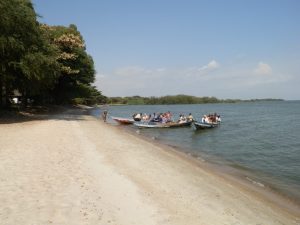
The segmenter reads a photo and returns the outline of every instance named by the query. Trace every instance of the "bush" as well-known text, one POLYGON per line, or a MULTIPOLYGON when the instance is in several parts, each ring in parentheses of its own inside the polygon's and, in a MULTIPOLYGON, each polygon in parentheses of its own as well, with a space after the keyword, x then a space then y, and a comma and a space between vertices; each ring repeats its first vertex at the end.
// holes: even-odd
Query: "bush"
POLYGON ((86 99, 84 98, 76 98, 72 99, 72 104, 78 105, 79 104, 86 104, 86 99))

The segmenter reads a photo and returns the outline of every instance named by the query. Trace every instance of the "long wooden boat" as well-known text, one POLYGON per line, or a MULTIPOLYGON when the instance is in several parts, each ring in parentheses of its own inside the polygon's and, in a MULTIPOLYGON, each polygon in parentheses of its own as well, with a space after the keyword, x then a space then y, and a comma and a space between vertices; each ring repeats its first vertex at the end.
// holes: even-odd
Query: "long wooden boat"
POLYGON ((156 122, 137 122, 133 124, 139 128, 169 128, 182 127, 191 125, 191 122, 181 122, 183 123, 173 122, 164 123, 156 122))
POLYGON ((188 121, 184 122, 170 122, 166 124, 169 124, 169 127, 175 128, 176 127, 183 127, 190 126, 192 123, 192 121, 188 121))
POLYGON ((192 126, 194 130, 205 129, 213 128, 218 126, 220 124, 218 123, 213 123, 197 122, 196 121, 192 123, 192 126))
POLYGON ((112 116, 111 118, 117 122, 121 124, 126 125, 133 124, 135 122, 134 119, 130 118, 114 117, 112 116))

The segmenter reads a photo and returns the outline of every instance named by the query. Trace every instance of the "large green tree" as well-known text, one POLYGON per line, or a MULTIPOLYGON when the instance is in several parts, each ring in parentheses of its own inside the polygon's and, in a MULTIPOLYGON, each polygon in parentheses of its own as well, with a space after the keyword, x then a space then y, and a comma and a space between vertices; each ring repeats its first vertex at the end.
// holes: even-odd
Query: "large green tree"
POLYGON ((37 103, 70 103, 76 99, 80 99, 84 102, 93 103, 103 101, 104 97, 92 84, 95 79, 95 72, 93 58, 87 54, 83 38, 75 25, 70 25, 69 27, 59 26, 49 26, 45 24, 40 24, 37 20, 37 16, 30 0, 0 0, 0 106, 5 105, 12 92, 17 89, 22 95, 24 104, 28 99, 32 99, 37 103))
MULTIPOLYGON (((58 54, 57 61, 60 66, 60 75, 56 83, 53 91, 53 95, 57 103, 68 103, 72 102, 72 100, 80 98, 92 98, 95 94, 94 87, 91 86, 95 79, 95 73, 94 64, 93 60, 91 56, 87 54, 84 41, 80 33, 75 25, 70 25, 69 27, 59 26, 51 26, 43 25, 42 28, 48 33, 48 37, 52 44, 58 50, 58 54)), ((101 95, 100 91, 98 95, 101 95)))
POLYGON ((24 103, 26 103, 26 96, 30 96, 40 94, 53 84, 54 79, 58 75, 57 64, 55 57, 56 54, 54 49, 49 44, 48 40, 42 35, 40 27, 37 21, 37 16, 30 0, 1 0, 0 3, 0 85, 0 102, 1 106, 5 105, 9 96, 12 92, 15 89, 19 90, 24 98, 24 103))

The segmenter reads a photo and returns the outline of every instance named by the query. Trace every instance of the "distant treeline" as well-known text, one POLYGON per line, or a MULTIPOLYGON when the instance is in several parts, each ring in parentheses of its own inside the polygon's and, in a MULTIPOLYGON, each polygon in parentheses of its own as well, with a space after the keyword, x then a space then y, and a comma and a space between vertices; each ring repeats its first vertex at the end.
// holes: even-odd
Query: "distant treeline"
POLYGON ((143 97, 139 96, 125 97, 111 97, 107 99, 107 103, 110 104, 117 104, 138 105, 157 105, 178 104, 196 104, 217 103, 233 103, 255 101, 282 101, 282 99, 253 99, 249 100, 231 99, 219 99, 215 97, 200 97, 185 95, 176 95, 172 96, 168 95, 169 96, 155 97, 143 97))

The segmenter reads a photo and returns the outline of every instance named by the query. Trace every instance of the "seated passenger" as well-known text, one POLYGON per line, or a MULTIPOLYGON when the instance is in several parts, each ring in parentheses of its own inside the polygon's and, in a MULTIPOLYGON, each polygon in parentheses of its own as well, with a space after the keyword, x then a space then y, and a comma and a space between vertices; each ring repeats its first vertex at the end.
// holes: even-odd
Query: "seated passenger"
POLYGON ((187 119, 182 113, 179 118, 178 123, 182 123, 187 122, 187 119))
POLYGON ((165 113, 168 123, 169 122, 173 121, 172 120, 172 113, 169 111, 165 113))
POLYGON ((187 116, 187 121, 190 122, 194 121, 193 117, 191 113, 190 112, 188 118, 187 116))
POLYGON ((211 121, 209 117, 209 116, 204 115, 202 119, 202 122, 205 123, 211 123, 211 121))
POLYGON ((133 119, 136 121, 141 121, 142 117, 142 113, 138 113, 133 115, 133 119))
POLYGON ((146 121, 150 118, 149 117, 146 113, 142 116, 142 120, 146 121))
POLYGON ((165 123, 169 122, 168 121, 167 117, 166 116, 162 116, 162 121, 160 122, 165 123))

